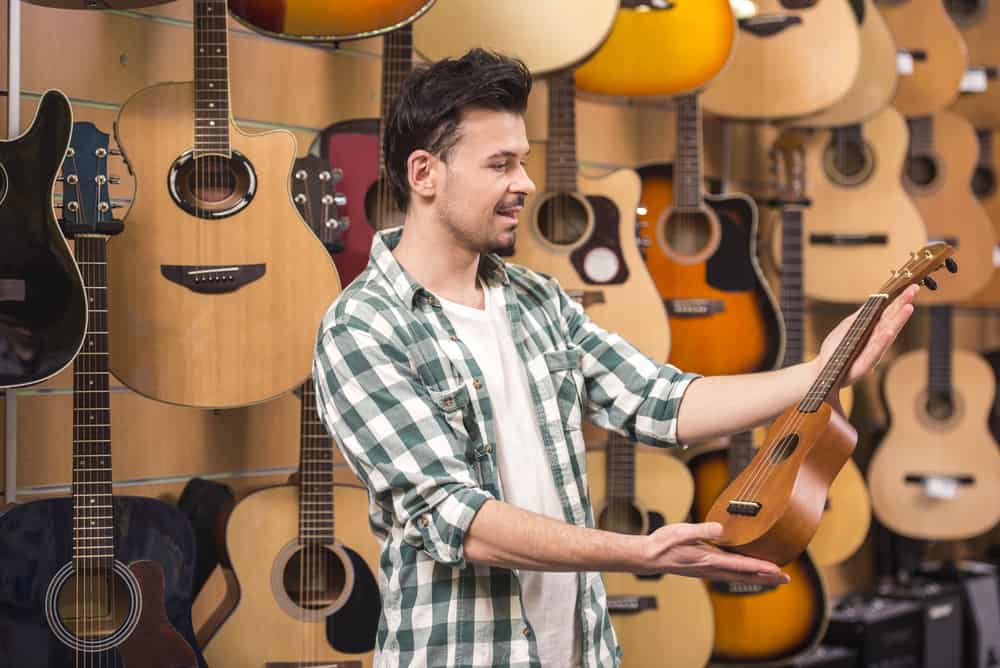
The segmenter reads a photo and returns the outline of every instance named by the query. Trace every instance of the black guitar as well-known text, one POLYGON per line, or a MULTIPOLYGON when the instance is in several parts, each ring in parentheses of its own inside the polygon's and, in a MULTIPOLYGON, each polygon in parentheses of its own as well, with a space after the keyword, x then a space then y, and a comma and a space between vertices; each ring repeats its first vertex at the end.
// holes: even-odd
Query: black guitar
POLYGON ((55 219, 52 203, 54 185, 69 144, 72 125, 72 111, 68 99, 58 91, 50 90, 43 95, 31 126, 24 134, 10 141, 0 142, 0 389, 41 382, 64 369, 79 351, 86 329, 87 309, 81 277, 55 219))
POLYGON ((194 534, 182 511, 154 498, 113 497, 110 424, 105 245, 108 236, 120 232, 122 224, 112 218, 106 175, 108 136, 87 122, 74 125, 72 149, 64 167, 64 232, 73 238, 89 306, 88 326, 82 350, 75 361, 73 376, 73 477, 71 497, 35 501, 12 508, 0 518, 0 668, 74 668, 96 666, 111 668, 206 668, 195 644, 191 618, 191 596, 195 554, 194 534))

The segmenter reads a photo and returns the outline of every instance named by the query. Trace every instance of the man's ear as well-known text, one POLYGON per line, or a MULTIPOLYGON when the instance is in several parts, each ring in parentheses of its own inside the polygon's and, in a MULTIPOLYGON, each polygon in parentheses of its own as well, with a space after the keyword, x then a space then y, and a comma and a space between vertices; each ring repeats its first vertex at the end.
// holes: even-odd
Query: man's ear
POLYGON ((412 152, 407 161, 407 174, 409 186, 414 194, 423 198, 433 197, 436 191, 437 179, 436 167, 438 161, 432 154, 425 150, 419 149, 412 152))

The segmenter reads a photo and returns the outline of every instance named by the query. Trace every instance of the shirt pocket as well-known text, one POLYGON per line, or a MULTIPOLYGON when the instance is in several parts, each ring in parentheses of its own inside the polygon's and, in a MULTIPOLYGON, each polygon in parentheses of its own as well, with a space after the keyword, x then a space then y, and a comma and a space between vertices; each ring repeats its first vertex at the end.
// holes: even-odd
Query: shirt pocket
POLYGON ((581 425, 585 392, 584 376, 580 367, 582 356, 580 350, 573 348, 551 351, 543 354, 553 385, 560 414, 566 431, 575 431, 581 429, 581 425))

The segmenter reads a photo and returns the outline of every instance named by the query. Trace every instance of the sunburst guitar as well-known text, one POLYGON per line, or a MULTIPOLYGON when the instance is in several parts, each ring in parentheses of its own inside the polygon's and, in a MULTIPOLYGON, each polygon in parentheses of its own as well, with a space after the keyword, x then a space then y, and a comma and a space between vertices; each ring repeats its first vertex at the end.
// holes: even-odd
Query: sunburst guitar
POLYGON ((434 0, 363 0, 346 3, 319 3, 308 0, 229 0, 229 9, 237 19, 255 30, 276 38, 315 42, 351 40, 372 37, 408 24, 424 13, 433 4, 434 0))

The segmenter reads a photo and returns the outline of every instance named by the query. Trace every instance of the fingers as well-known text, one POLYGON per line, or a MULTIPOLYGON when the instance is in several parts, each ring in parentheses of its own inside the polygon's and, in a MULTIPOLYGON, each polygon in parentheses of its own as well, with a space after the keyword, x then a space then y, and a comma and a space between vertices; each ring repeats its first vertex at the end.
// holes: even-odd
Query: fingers
POLYGON ((768 561, 732 553, 719 551, 712 565, 720 570, 735 574, 751 577, 755 576, 776 578, 781 582, 787 581, 787 576, 781 572, 778 566, 768 561))
POLYGON ((696 543, 704 541, 707 542, 712 542, 718 539, 722 536, 722 525, 716 522, 710 522, 706 523, 680 523, 669 525, 672 530, 675 545, 696 543))

